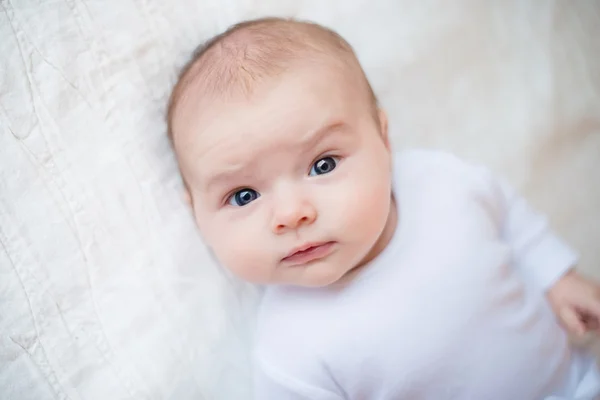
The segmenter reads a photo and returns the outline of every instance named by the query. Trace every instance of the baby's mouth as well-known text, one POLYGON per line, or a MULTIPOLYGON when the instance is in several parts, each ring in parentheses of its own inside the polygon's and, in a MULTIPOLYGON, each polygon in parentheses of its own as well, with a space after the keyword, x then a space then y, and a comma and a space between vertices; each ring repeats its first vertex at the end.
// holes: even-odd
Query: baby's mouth
POLYGON ((335 242, 329 241, 330 242, 309 243, 295 249, 282 259, 282 262, 288 263, 294 265, 303 265, 323 258, 329 255, 334 249, 335 242))

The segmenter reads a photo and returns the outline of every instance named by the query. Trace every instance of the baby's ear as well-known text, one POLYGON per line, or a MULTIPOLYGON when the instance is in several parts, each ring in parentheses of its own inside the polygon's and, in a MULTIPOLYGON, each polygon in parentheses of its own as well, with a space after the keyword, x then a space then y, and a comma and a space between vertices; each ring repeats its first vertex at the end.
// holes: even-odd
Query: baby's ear
POLYGON ((379 109, 378 111, 378 115, 380 132, 381 135, 385 145, 388 150, 391 150, 390 142, 389 138, 388 129, 388 121, 387 114, 383 109, 379 109))

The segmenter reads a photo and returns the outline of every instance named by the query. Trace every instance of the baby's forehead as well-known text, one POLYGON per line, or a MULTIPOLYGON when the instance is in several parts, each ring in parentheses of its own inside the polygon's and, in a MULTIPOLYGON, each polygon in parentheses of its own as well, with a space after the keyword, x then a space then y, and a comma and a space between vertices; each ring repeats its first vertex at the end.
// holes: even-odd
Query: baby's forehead
POLYGON ((271 85, 260 89, 250 100, 218 101, 206 105, 203 113, 189 114, 176 144, 180 164, 184 164, 190 168, 194 166, 204 171, 208 162, 212 168, 216 162, 226 165, 233 164, 238 160, 247 160, 253 158, 269 157, 281 149, 299 152, 312 149, 309 139, 312 133, 330 125, 343 123, 347 126, 357 126, 355 121, 370 112, 368 99, 356 99, 361 93, 359 88, 343 84, 347 82, 332 70, 327 73, 324 69, 298 68, 285 74, 271 85))
POLYGON ((277 79, 273 79, 260 85, 249 99, 240 97, 226 101, 218 99, 209 102, 204 99, 195 103, 195 109, 202 109, 201 113, 191 111, 181 116, 186 125, 180 128, 179 150, 184 152, 187 148, 198 147, 203 148, 233 142, 241 142, 243 147, 264 143, 283 143, 292 141, 308 132, 319 128, 325 124, 346 119, 348 114, 361 105, 366 108, 370 104, 366 101, 357 101, 355 96, 360 95, 359 90, 344 84, 346 80, 339 78, 335 71, 326 72, 324 68, 297 68, 285 73, 277 79))

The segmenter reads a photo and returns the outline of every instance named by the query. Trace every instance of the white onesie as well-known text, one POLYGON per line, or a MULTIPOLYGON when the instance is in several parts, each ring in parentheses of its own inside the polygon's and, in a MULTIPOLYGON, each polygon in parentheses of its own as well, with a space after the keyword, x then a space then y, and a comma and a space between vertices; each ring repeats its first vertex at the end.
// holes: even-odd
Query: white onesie
POLYGON ((397 155, 394 170, 394 190, 399 212, 398 227, 388 247, 347 286, 316 289, 280 286, 267 288, 260 310, 256 335, 255 400, 443 400, 447 399, 480 400, 594 399, 600 392, 600 377, 592 358, 570 346, 545 298, 544 291, 577 262, 577 255, 551 231, 545 219, 534 211, 505 184, 495 180, 487 170, 470 165, 446 153, 413 149, 397 155))

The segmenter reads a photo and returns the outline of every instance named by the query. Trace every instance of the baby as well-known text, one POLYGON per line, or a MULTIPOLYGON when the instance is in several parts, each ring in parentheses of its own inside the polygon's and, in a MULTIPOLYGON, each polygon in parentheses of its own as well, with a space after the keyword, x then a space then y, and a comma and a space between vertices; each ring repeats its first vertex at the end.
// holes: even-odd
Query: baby
POLYGON ((545 220, 508 186, 485 169, 436 150, 406 150, 394 154, 390 145, 387 120, 350 45, 334 32, 315 24, 283 19, 264 19, 240 23, 202 46, 183 71, 173 91, 168 110, 169 133, 200 233, 221 264, 246 281, 267 285, 258 318, 255 350, 255 399, 260 400, 353 400, 446 399, 493 400, 592 399, 600 395, 600 377, 593 358, 569 344, 567 333, 581 334, 596 329, 600 311, 599 287, 573 271, 578 255, 553 233, 545 220))

